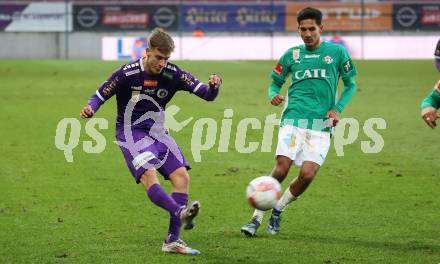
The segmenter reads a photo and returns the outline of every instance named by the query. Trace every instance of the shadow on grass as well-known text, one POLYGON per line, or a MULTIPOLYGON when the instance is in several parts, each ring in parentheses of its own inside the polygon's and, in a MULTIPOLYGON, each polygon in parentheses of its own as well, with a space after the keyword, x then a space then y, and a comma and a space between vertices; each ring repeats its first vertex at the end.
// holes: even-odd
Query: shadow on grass
MULTIPOLYGON (((372 241, 362 240, 361 238, 353 237, 347 237, 345 238, 341 237, 319 236, 313 236, 302 234, 281 234, 272 236, 265 233, 261 233, 255 237, 249 238, 241 236, 243 239, 262 241, 266 242, 268 240, 289 241, 303 243, 320 243, 330 245, 344 245, 352 247, 353 246, 376 249, 382 249, 406 252, 411 251, 418 251, 422 253, 440 254, 440 244, 429 244, 416 240, 404 242, 388 241, 372 241)), ((240 235, 237 231, 237 234, 224 234, 232 238, 240 237, 240 235)))

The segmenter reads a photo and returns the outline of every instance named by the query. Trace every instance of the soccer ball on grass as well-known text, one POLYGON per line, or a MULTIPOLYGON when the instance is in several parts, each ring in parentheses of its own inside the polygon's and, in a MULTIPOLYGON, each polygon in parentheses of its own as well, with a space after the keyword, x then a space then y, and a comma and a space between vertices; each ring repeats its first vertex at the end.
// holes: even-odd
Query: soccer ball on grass
POLYGON ((270 176, 261 176, 251 181, 247 187, 246 192, 246 196, 248 201, 251 206, 257 209, 265 211, 274 208, 281 195, 281 187, 278 181, 274 178, 270 176))

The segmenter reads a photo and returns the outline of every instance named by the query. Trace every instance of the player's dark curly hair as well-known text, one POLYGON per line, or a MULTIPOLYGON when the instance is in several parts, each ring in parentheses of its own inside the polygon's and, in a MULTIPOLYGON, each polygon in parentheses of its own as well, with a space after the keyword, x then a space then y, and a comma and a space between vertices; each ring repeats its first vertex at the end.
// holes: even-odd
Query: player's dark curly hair
POLYGON ((307 19, 311 19, 315 20, 317 25, 321 25, 322 19, 322 13, 320 10, 310 7, 306 7, 299 12, 297 16, 297 21, 299 25, 301 21, 307 19))
POLYGON ((170 35, 161 28, 156 27, 151 33, 148 39, 148 48, 152 49, 156 48, 161 52, 165 54, 169 54, 173 51, 175 47, 174 42, 170 35))

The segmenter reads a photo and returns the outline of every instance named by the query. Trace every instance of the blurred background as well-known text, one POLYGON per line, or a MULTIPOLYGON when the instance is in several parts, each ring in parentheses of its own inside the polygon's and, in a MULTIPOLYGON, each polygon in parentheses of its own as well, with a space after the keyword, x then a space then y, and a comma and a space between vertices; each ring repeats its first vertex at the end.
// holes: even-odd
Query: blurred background
POLYGON ((185 1, 133 0, 117 1, 51 0, 29 1, 24 0, 4 1, 0 2, 0 59, 84 59, 129 60, 138 58, 147 45, 146 41, 149 31, 155 27, 161 27, 172 33, 176 42, 176 50, 173 56, 173 60, 266 60, 277 59, 289 47, 302 43, 297 33, 296 13, 306 6, 318 7, 324 14, 324 39, 339 43, 347 48, 354 59, 432 59, 435 46, 440 36, 440 0, 369 0, 361 1, 347 0, 333 1, 243 0, 239 1, 199 0, 185 1))

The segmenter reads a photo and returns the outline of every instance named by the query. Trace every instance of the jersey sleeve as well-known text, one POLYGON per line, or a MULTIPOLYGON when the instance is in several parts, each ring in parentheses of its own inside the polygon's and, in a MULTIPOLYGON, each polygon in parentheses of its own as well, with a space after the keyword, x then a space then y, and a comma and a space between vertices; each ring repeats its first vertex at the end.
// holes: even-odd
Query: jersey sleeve
POLYGON ((197 96, 205 100, 209 101, 213 101, 218 95, 219 89, 215 89, 197 79, 190 73, 179 68, 176 69, 177 85, 177 89, 193 93, 197 96))
POLYGON ((280 91, 282 86, 285 82, 291 71, 290 65, 289 63, 290 59, 289 59, 292 55, 292 51, 290 48, 289 50, 285 52, 281 58, 277 61, 277 63, 271 73, 272 82, 268 88, 268 96, 270 101, 275 95, 279 94, 280 91))
POLYGON ((431 93, 427 97, 426 96, 422 102, 421 107, 421 109, 423 109, 427 107, 433 107, 437 109, 439 109, 440 107, 440 81, 438 81, 438 82, 431 93))
POLYGON ((344 85, 344 89, 337 103, 334 108, 336 110, 340 113, 341 113, 352 98, 355 95, 356 91, 356 83, 353 77, 344 77, 343 81, 344 85))
POLYGON ((283 85, 291 70, 289 64, 290 58, 292 55, 292 51, 290 48, 289 50, 285 52, 281 58, 278 61, 273 70, 271 75, 273 82, 279 86, 280 87, 283 85))
POLYGON ((340 57, 341 55, 340 63, 338 68, 341 78, 352 77, 356 76, 357 74, 357 70, 352 61, 347 51, 344 47, 341 46, 340 57))
POLYGON ((125 75, 124 76, 123 71, 121 67, 114 72, 112 74, 107 80, 103 82, 97 90, 94 95, 92 95, 88 102, 88 103, 92 108, 94 112, 96 112, 102 104, 113 96, 121 87, 123 83, 125 75))

